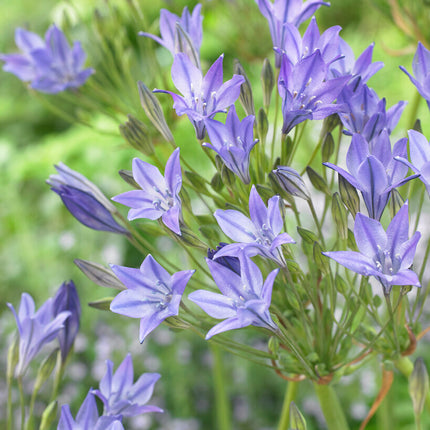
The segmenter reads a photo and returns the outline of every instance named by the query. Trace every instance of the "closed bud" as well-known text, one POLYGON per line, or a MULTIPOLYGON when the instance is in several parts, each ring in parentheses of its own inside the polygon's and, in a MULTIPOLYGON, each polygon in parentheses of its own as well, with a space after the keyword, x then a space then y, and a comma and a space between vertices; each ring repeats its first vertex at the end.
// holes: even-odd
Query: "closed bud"
POLYGON ((268 346, 269 351, 276 355, 278 355, 277 354, 279 350, 279 340, 277 337, 273 336, 272 335, 269 339, 268 346))
POLYGON ((282 199, 286 200, 290 205, 294 205, 294 197, 290 194, 287 193, 281 185, 275 175, 272 170, 272 172, 270 172, 268 176, 270 184, 274 194, 276 194, 280 195, 282 199))
MULTIPOLYGON (((205 250, 205 252, 208 248, 208 245, 200 240, 190 229, 181 226, 181 236, 177 235, 176 234, 176 239, 177 239, 182 242, 189 246, 196 248, 205 250)), ((173 231, 172 234, 174 234, 173 231)))
POLYGON ((132 171, 124 169, 122 169, 118 171, 118 173, 123 180, 128 184, 132 186, 133 188, 138 189, 140 190, 141 188, 134 179, 132 172, 132 171))
POLYGON ((331 133, 327 133, 324 138, 323 142, 322 143, 322 162, 327 162, 330 158, 334 152, 335 146, 334 140, 332 135, 331 133))
POLYGON ((224 185, 222 180, 221 175, 219 172, 216 172, 211 181, 211 185, 214 190, 214 191, 219 192, 223 189, 224 185))
POLYGON ((306 166, 306 171, 310 180, 312 184, 317 190, 322 192, 328 195, 330 194, 328 188, 326 181, 325 181, 321 175, 320 175, 313 169, 309 166, 306 166))
POLYGON ((321 131, 323 137, 324 136, 328 133, 331 133, 335 128, 335 127, 341 123, 340 119, 338 115, 339 114, 332 114, 324 119, 321 131))
POLYGON ((34 385, 34 392, 37 393, 52 373, 54 369, 56 364, 59 351, 57 348, 50 353, 50 355, 43 360, 39 367, 34 385))
POLYGON ((52 428, 52 424, 57 417, 57 412, 58 404, 57 400, 54 400, 47 406, 42 414, 41 418, 41 422, 39 428, 39 430, 49 430, 52 428))
POLYGON ((315 263, 318 269, 324 274, 330 273, 329 272, 329 265, 328 258, 327 258, 322 254, 323 250, 318 242, 314 242, 313 249, 313 255, 315 263))
POLYGON ((261 77, 263 93, 263 103, 265 108, 267 109, 271 101, 271 97, 275 82, 275 78, 273 69, 269 60, 266 58, 263 63, 261 77))
POLYGON ((18 336, 14 336, 13 340, 11 344, 8 349, 7 358, 7 369, 6 373, 7 379, 9 381, 13 380, 15 368, 19 360, 19 340, 18 336))
POLYGON ((184 29, 177 20, 175 30, 175 52, 185 53, 188 57, 199 70, 200 68, 200 60, 199 55, 188 33, 184 29))
POLYGON ((424 406, 427 395, 429 391, 429 378, 425 363, 421 357, 416 359, 414 364, 414 368, 409 378, 409 392, 412 399, 413 404, 414 412, 416 416, 420 416, 423 411, 424 406))
POLYGON ((310 195, 303 180, 298 172, 290 167, 284 166, 278 166, 278 168, 272 171, 277 180, 284 191, 289 194, 310 201, 310 195))
POLYGON ((114 297, 107 297, 91 302, 88 303, 89 306, 94 308, 97 309, 105 311, 110 311, 110 305, 114 297))
POLYGON ((222 168, 224 164, 224 163, 221 157, 217 154, 215 157, 215 164, 218 172, 221 172, 222 168))
POLYGON ((347 213, 338 193, 334 193, 332 200, 332 213, 333 219, 340 237, 342 240, 346 240, 348 236, 348 226, 347 213))
POLYGON ((393 189, 391 192, 391 196, 389 205, 391 218, 395 218, 394 217, 403 205, 404 201, 401 195, 397 189, 393 189))
POLYGON ((413 126, 413 130, 417 131, 421 133, 422 133, 422 128, 420 119, 417 119, 414 124, 413 126))
POLYGON ((240 88, 240 94, 239 98, 242 105, 247 115, 255 115, 254 101, 253 99, 252 88, 249 80, 246 74, 245 70, 241 64, 238 59, 234 59, 233 73, 235 74, 243 76, 245 80, 242 84, 240 88))
POLYGON ((343 202, 350 212, 353 218, 355 219, 356 214, 360 211, 360 200, 356 189, 346 180, 339 174, 339 190, 341 198, 343 202))
POLYGON ((293 142, 292 138, 283 134, 282 136, 281 157, 281 165, 285 165, 289 164, 289 159, 292 153, 294 145, 293 142))
POLYGON ((234 173, 225 165, 224 164, 221 170, 221 177, 223 182, 226 186, 231 188, 234 185, 236 177, 234 173))
POLYGON ((348 291, 348 287, 347 284, 343 278, 337 274, 336 273, 335 280, 335 287, 337 291, 341 294, 345 296, 346 295, 348 291))
POLYGON ((100 286, 117 289, 118 290, 124 290, 125 286, 121 282, 116 276, 111 269, 107 268, 100 264, 93 262, 79 259, 75 259, 74 262, 83 273, 92 281, 96 284, 100 286))
POLYGON ((138 87, 140 98, 141 104, 146 114, 151 122, 164 138, 166 140, 171 143, 174 143, 174 139, 172 134, 166 122, 163 111, 160 104, 158 100, 151 91, 147 88, 143 82, 138 81, 138 87))
POLYGON ((268 129, 269 125, 267 116, 265 110, 261 107, 258 112, 257 119, 257 131, 261 142, 265 142, 266 137, 268 132, 268 129))
POLYGON ((170 328, 174 330, 185 330, 190 328, 190 324, 178 317, 172 316, 174 317, 169 317, 164 320, 164 321, 169 327, 170 328))
POLYGON ((297 230, 302 239, 306 242, 310 244, 314 244, 313 243, 318 241, 318 238, 316 234, 311 231, 306 229, 299 226, 298 225, 297 230))
POLYGON ((151 140, 148 135, 144 123, 140 121, 129 113, 128 117, 128 121, 127 121, 119 126, 120 132, 123 137, 132 147, 146 155, 151 156, 154 152, 154 148, 152 144, 151 140))
POLYGON ((307 430, 306 422, 303 416, 300 411, 297 407, 294 402, 290 402, 290 430, 307 430))

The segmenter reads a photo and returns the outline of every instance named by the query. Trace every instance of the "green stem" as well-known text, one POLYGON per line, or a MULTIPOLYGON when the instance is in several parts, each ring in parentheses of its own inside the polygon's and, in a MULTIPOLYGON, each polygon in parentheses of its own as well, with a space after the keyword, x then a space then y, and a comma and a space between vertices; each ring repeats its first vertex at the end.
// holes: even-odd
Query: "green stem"
POLYGON ((215 394, 215 409, 217 425, 217 430, 231 430, 231 418, 228 395, 226 391, 227 384, 225 380, 224 368, 222 358, 222 353, 218 346, 210 344, 212 355, 214 360, 213 367, 214 388, 215 394))
POLYGON ((7 382, 8 399, 7 404, 7 430, 12 430, 13 413, 12 402, 12 378, 7 377, 7 382))
POLYGON ((18 379, 18 384, 20 401, 21 411, 21 422, 20 426, 21 430, 24 430, 25 418, 25 403, 23 385, 22 380, 22 376, 19 376, 18 379))
POLYGON ((323 413, 326 420, 327 428, 330 430, 348 430, 349 428, 348 424, 336 393, 331 385, 321 385, 314 382, 314 387, 323 413))
POLYGON ((286 391, 283 404, 281 413, 281 417, 277 429, 280 430, 286 430, 289 428, 290 410, 290 406, 291 402, 295 399, 297 392, 298 386, 298 382, 294 381, 288 382, 286 391))

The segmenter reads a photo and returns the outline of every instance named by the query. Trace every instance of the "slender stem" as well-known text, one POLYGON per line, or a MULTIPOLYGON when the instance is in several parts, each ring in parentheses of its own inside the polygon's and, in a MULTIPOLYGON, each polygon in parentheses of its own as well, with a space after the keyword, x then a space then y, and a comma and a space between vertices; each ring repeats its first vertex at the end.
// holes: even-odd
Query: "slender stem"
POLYGON ((13 413, 12 402, 12 378, 7 377, 7 382, 8 399, 7 404, 7 430, 12 430, 13 413))
POLYGON ((20 426, 21 430, 24 430, 25 418, 25 403, 23 385, 22 380, 22 376, 20 376, 16 379, 18 379, 18 384, 20 401, 21 411, 21 422, 20 426))
POLYGON ((326 420, 327 428, 330 430, 348 430, 349 428, 348 424, 336 393, 331 385, 321 385, 314 382, 314 387, 321 406, 322 411, 326 420))
POLYGON ((287 387, 285 395, 281 413, 281 417, 277 429, 280 430, 285 430, 289 428, 289 420, 290 406, 291 402, 295 399, 297 392, 298 386, 298 382, 294 381, 288 381, 287 387))
POLYGON ((231 430, 231 414, 230 412, 228 395, 226 389, 227 386, 222 358, 222 353, 218 346, 210 343, 212 354, 214 360, 213 367, 214 386, 215 396, 215 410, 218 430, 231 430))
POLYGON ((393 329, 394 341, 394 345, 396 349, 396 353, 400 352, 399 342, 397 332, 397 323, 394 317, 394 314, 391 302, 390 295, 388 294, 384 294, 386 301, 389 314, 393 329))
POLYGON ((313 218, 318 231, 319 236, 321 241, 321 246, 322 244, 324 251, 326 247, 325 245, 324 236, 323 237, 321 226, 313 204, 311 200, 309 200, 307 201, 311 211, 312 215, 313 218))

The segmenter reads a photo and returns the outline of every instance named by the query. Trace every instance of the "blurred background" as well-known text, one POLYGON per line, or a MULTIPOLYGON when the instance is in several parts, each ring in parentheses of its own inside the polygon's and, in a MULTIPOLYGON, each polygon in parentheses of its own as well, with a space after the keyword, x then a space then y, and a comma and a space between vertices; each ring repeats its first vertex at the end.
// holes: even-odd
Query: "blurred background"
MULTIPOLYGON (((74 415, 91 385, 95 387, 105 371, 105 359, 112 359, 117 367, 129 350, 133 355, 136 373, 156 371, 163 374, 151 402, 166 409, 165 415, 149 414, 129 423, 129 429, 214 429, 211 359, 206 343, 186 332, 174 333, 162 325, 141 346, 138 341, 138 321, 90 308, 85 303, 113 294, 88 280, 72 262, 76 257, 104 264, 113 263, 137 267, 143 259, 131 250, 124 239, 113 234, 93 231, 76 222, 45 182, 59 161, 86 175, 110 197, 126 190, 117 173, 119 169, 131 169, 131 159, 138 154, 118 134, 119 122, 94 110, 89 118, 93 129, 53 114, 54 98, 33 93, 12 74, 0 73, 0 193, 1 197, 0 212, 0 349, 1 372, 5 369, 6 347, 15 328, 15 321, 4 303, 9 302, 17 306, 22 292, 30 292, 38 306, 51 296, 63 281, 73 279, 78 289, 83 309, 81 330, 60 402, 70 402, 74 415)), ((101 24, 108 35, 116 39, 118 29, 113 15, 121 16, 124 34, 129 34, 133 45, 118 61, 133 53, 140 53, 140 58, 131 60, 130 73, 133 80, 122 87, 134 106, 139 105, 136 82, 141 79, 150 88, 164 88, 170 76, 170 54, 151 40, 136 37, 135 28, 158 34, 159 9, 164 7, 179 15, 186 4, 191 10, 197 2, 181 0, 138 0, 143 16, 141 28, 127 1, 94 1, 76 0, 72 2, 19 0, 15 2, 0 1, 0 53, 15 53, 14 29, 21 26, 42 35, 53 22, 67 31, 70 40, 80 39, 87 53, 97 52, 97 23, 101 24), (162 74, 152 70, 144 49, 149 50, 163 67, 162 74), (100 20, 95 19, 95 7, 100 20)), ((321 31, 332 25, 341 25, 341 35, 352 47, 357 57, 370 43, 375 42, 374 61, 383 61, 386 66, 368 82, 381 98, 386 97, 388 107, 404 99, 409 103, 393 136, 403 137, 412 125, 416 90, 398 66, 403 65, 410 70, 418 38, 424 43, 430 39, 430 2, 422 0, 399 1, 379 0, 332 0, 330 8, 321 8, 317 13, 317 20, 321 31)), ((253 0, 202 0, 204 34, 201 56, 207 62, 204 68, 225 52, 225 80, 233 74, 233 59, 240 59, 253 85, 257 107, 261 106, 260 76, 262 61, 266 56, 272 59, 271 40, 267 24, 253 0)), ((270 369, 258 366, 226 353, 224 357, 231 382, 230 391, 234 429, 275 429, 286 384, 270 369)), ((337 387, 353 428, 357 428, 379 390, 380 371, 377 367, 344 379, 337 387)), ((399 375, 376 417, 368 424, 368 429, 414 429, 413 412, 405 380, 399 375)), ((310 384, 303 383, 297 403, 307 420, 310 429, 324 428, 318 404, 310 384)), ((173 112, 168 119, 176 140, 189 158, 198 157, 192 129, 185 118, 178 119, 173 112)), ((426 135, 429 111, 422 99, 417 109, 426 135)), ((96 69, 106 58, 88 58, 88 65, 96 69)), ((158 98, 167 107, 172 105, 167 96, 158 98)), ((429 365, 428 347, 421 352, 429 365)), ((120 113, 117 118, 123 122, 127 118, 120 113)), ((6 390, 0 384, 0 397, 6 390)), ((0 418, 5 415, 0 405, 0 418)))

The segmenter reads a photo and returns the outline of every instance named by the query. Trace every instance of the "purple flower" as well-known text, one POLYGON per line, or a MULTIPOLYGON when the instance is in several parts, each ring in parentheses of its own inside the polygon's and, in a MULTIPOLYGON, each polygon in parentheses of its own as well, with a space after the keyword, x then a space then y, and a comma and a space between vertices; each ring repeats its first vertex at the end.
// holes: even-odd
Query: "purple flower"
POLYGON ((164 178, 156 167, 148 163, 137 158, 133 158, 133 168, 132 166, 134 180, 139 184, 142 189, 129 191, 121 194, 111 199, 131 208, 128 214, 128 219, 132 220, 140 218, 145 218, 153 220, 157 219, 161 217, 164 224, 171 230, 181 236, 179 220, 181 212, 181 202, 179 194, 182 184, 182 177, 179 156, 179 147, 171 155, 166 164, 164 178))
POLYGON ((391 190, 404 184, 408 181, 416 177, 417 175, 405 178, 408 168, 397 160, 396 157, 405 157, 407 153, 406 145, 407 139, 400 139, 394 146, 392 152, 388 134, 385 129, 374 143, 373 148, 369 146, 368 142, 359 134, 354 134, 347 155, 346 162, 349 172, 331 163, 322 163, 337 172, 347 180, 352 186, 361 191, 365 203, 370 217, 379 220, 381 217, 390 196, 391 190))
POLYGON ((76 288, 73 281, 68 282, 64 282, 60 287, 53 299, 53 303, 54 317, 65 311, 69 311, 70 315, 65 322, 63 327, 58 334, 62 360, 64 363, 73 344, 76 336, 79 330, 80 322, 81 308, 76 288))
POLYGON ((338 96, 337 103, 341 103, 347 108, 338 114, 343 124, 346 129, 345 134, 351 135, 354 133, 360 133, 369 142, 378 137, 384 128, 390 134, 398 122, 406 104, 404 101, 399 102, 386 111, 386 102, 385 98, 379 99, 375 91, 363 83, 359 80, 355 80, 344 87, 342 91, 338 96))
POLYGON ((218 121, 209 119, 205 121, 205 124, 211 143, 203 143, 203 145, 212 149, 221 157, 227 167, 233 172, 246 184, 250 184, 249 167, 250 152, 259 139, 253 140, 253 126, 255 117, 250 115, 240 121, 236 112, 235 106, 232 104, 227 115, 225 124, 218 121))
POLYGON ((400 69, 408 75, 411 81, 416 87, 418 91, 421 95, 426 100, 430 109, 430 51, 424 47, 422 43, 418 42, 417 50, 414 56, 412 66, 413 72, 415 77, 410 74, 403 66, 400 66, 400 69))
POLYGON ((110 307, 111 311, 120 314, 133 318, 140 318, 140 342, 143 342, 146 336, 151 332, 163 321, 169 317, 178 315, 182 295, 187 283, 195 271, 191 270, 177 272, 170 276, 169 274, 149 253, 139 269, 130 268, 116 265, 111 265, 113 272, 128 289, 119 293, 113 300, 110 307))
POLYGON ((146 373, 141 375, 137 381, 133 384, 134 373, 131 355, 128 354, 113 375, 113 362, 106 359, 107 369, 106 373, 100 382, 99 390, 92 390, 92 393, 100 398, 104 405, 104 415, 111 416, 121 415, 130 417, 149 412, 164 412, 159 407, 146 404, 152 396, 155 384, 161 376, 159 373, 146 373))
MULTIPOLYGON (((179 34, 176 28, 177 24, 179 24, 192 42, 193 47, 198 55, 199 55, 202 38, 202 22, 203 18, 200 13, 201 11, 201 4, 197 4, 191 14, 189 13, 187 5, 183 10, 181 18, 178 16, 165 9, 161 9, 160 14, 160 30, 161 38, 145 32, 139 32, 139 36, 145 36, 151 38, 169 50, 173 56, 180 52, 180 47, 181 43, 178 39, 179 34)), ((189 55, 188 51, 183 53, 189 55)))
MULTIPOLYGON (((317 0, 307 0, 304 4, 302 0, 275 0, 274 4, 268 0, 256 0, 260 10, 263 15, 268 21, 274 48, 278 48, 282 50, 284 47, 287 30, 286 23, 291 24, 297 27, 306 20, 322 5, 330 6, 330 3, 317 0)), ((280 67, 281 63, 281 57, 278 53, 276 57, 276 67, 280 67)))
POLYGON ((61 409, 61 414, 57 430, 124 430, 123 426, 121 422, 122 418, 121 416, 103 416, 99 417, 96 401, 91 389, 87 395, 78 412, 75 420, 72 416, 69 405, 63 405, 61 409))
POLYGON ((188 56, 182 53, 175 54, 175 56, 171 71, 172 79, 175 86, 184 96, 180 96, 170 91, 154 89, 154 92, 158 92, 167 93, 171 95, 174 101, 174 107, 178 116, 186 114, 195 127, 197 138, 201 140, 205 135, 205 128, 204 119, 211 118, 218 112, 222 112, 236 101, 240 93, 240 86, 246 79, 240 75, 233 75, 233 78, 223 84, 223 54, 218 58, 210 68, 203 78, 201 70, 192 63, 188 56))
POLYGON ((74 42, 73 47, 70 47, 65 36, 58 27, 52 25, 45 34, 45 41, 35 34, 19 28, 15 31, 15 41, 22 54, 1 54, 0 59, 5 62, 3 69, 14 74, 23 81, 30 81, 31 88, 47 93, 56 93, 83 85, 90 75, 95 72, 92 68, 83 69, 86 55, 81 46, 80 42, 74 42))
MULTIPOLYGON (((240 275, 240 262, 238 257, 232 256, 224 256, 226 257, 221 257, 217 258, 217 263, 220 264, 239 275, 240 275)), ((221 250, 221 249, 229 244, 222 242, 220 242, 216 249, 208 249, 207 255, 208 259, 213 260, 217 252, 221 250)))
POLYGON ((120 234, 128 234, 128 232, 116 222, 112 215, 116 210, 112 203, 105 197, 99 188, 85 177, 77 172, 71 169, 61 162, 56 168, 59 175, 51 175, 47 181, 53 191, 57 193, 61 198, 64 204, 71 214, 81 223, 90 228, 101 231, 107 231, 120 234))
POLYGON ((45 344, 49 343, 57 337, 60 330, 64 327, 64 322, 72 312, 64 311, 54 315, 53 303, 53 299, 49 298, 36 312, 33 298, 27 293, 22 293, 18 314, 11 303, 6 303, 15 317, 19 334, 19 360, 15 372, 17 376, 22 376, 25 372, 29 364, 45 344))
POLYGON ((389 294, 393 285, 406 285, 421 286, 417 276, 410 268, 416 249, 417 243, 421 236, 419 232, 415 232, 412 238, 408 238, 409 221, 408 216, 408 206, 407 201, 394 217, 385 231, 379 222, 358 213, 356 217, 354 228, 354 234, 359 252, 349 251, 342 251, 324 252, 323 254, 333 259, 340 264, 355 272, 365 276, 375 276, 383 286, 385 295, 389 294))
POLYGON ((279 206, 279 196, 275 196, 269 199, 267 208, 253 184, 249 199, 249 205, 250 219, 237 210, 217 210, 214 215, 218 223, 225 234, 232 239, 240 243, 226 245, 215 255, 215 259, 226 256, 237 256, 242 250, 249 256, 261 255, 265 257, 273 260, 281 266, 285 266, 285 260, 279 247, 283 244, 296 242, 286 233, 279 234, 283 227, 283 222, 279 206))
POLYGON ((342 105, 332 103, 337 97, 345 84, 350 78, 349 76, 326 80, 328 66, 324 61, 319 50, 316 50, 313 54, 299 61, 296 65, 292 65, 284 55, 281 67, 278 84, 279 92, 283 100, 282 108, 283 118, 283 122, 282 133, 287 134, 298 124, 308 119, 323 119, 330 115, 341 111, 344 109, 342 105))
POLYGON ((424 183, 428 193, 430 196, 430 143, 424 135, 414 130, 408 130, 409 141, 410 157, 410 163, 406 158, 405 154, 396 158, 397 160, 402 162, 409 167, 416 173, 420 175, 419 178, 424 183))
POLYGON ((269 310, 273 284, 279 269, 273 270, 264 281, 261 273, 256 264, 243 254, 239 256, 241 271, 240 275, 230 270, 223 265, 211 260, 207 259, 207 264, 216 283, 222 294, 215 293, 203 290, 198 290, 191 293, 188 298, 199 306, 213 318, 225 320, 213 327, 206 335, 206 339, 223 332, 252 325, 266 328, 272 331, 279 330, 271 318, 269 310))

